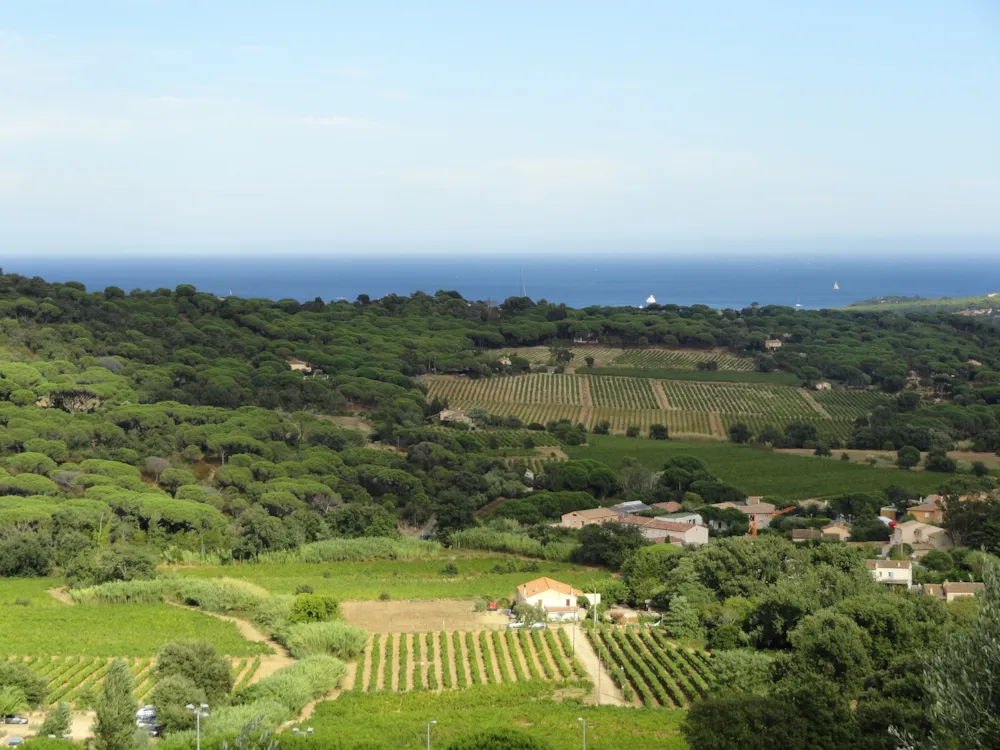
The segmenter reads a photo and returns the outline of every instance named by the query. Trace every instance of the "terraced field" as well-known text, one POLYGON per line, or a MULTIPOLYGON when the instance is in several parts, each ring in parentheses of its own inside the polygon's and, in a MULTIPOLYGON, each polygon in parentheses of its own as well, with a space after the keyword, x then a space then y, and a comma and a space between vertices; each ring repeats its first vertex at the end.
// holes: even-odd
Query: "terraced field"
MULTIPOLYGON (((720 371, 749 372, 755 369, 754 360, 716 351, 658 349, 654 348, 632 349, 590 346, 569 347, 574 356, 569 365, 579 367, 585 366, 587 357, 593 357, 595 367, 606 367, 669 370, 696 370, 699 362, 715 361, 720 371)), ((509 356, 519 356, 534 364, 549 364, 552 358, 550 348, 540 346, 507 349, 504 353, 509 356)))
MULTIPOLYGON (((477 380, 447 377, 428 377, 429 397, 444 397, 455 408, 481 407, 501 416, 515 415, 526 423, 565 419, 584 424, 589 429, 600 422, 609 422, 612 433, 624 434, 630 426, 636 426, 644 436, 652 424, 666 424, 671 435, 678 436, 725 439, 728 426, 741 421, 756 432, 766 426, 783 429, 794 420, 814 425, 819 435, 828 439, 844 439, 850 434, 854 419, 870 410, 886 397, 873 392, 859 391, 810 392, 790 386, 728 382, 712 382, 572 374, 533 374, 477 380)), ((512 431, 510 448, 524 443, 520 431, 512 431)))
POLYGON ((511 630, 449 631, 416 633, 375 634, 359 664, 354 689, 363 692, 386 691, 402 692, 423 690, 438 691, 467 687, 471 685, 511 683, 532 680, 558 680, 587 679, 588 675, 580 662, 572 656, 568 635, 561 629, 519 631, 511 630))
POLYGON ((601 627, 596 630, 587 630, 588 637, 616 683, 622 690, 627 701, 637 700, 647 707, 683 707, 707 694, 713 678, 708 655, 703 652, 692 652, 670 644, 663 630, 613 627, 601 627))
MULTIPOLYGON (((28 657, 9 655, 5 658, 0 656, 0 661, 15 661, 24 663, 46 683, 47 690, 46 705, 53 705, 63 701, 72 704, 91 705, 114 659, 98 657, 72 656, 36 656, 28 657)), ((125 658, 135 682, 134 695, 140 703, 146 698, 154 685, 155 659, 148 657, 125 658)), ((261 664, 261 658, 232 659, 233 666, 234 686, 241 687, 250 683, 261 664)))

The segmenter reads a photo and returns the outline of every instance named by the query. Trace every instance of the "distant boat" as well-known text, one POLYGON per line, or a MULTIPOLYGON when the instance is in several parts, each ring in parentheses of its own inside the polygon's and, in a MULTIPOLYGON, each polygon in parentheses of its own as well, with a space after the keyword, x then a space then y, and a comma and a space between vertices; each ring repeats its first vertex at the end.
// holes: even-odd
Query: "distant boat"
POLYGON ((655 304, 656 302, 654 295, 650 295, 646 300, 646 304, 648 305, 655 304))
POLYGON ((797 297, 797 301, 795 305, 796 308, 801 308, 802 306, 800 302, 800 297, 797 297))
POLYGON ((836 280, 833 286, 833 290, 839 290, 840 288, 836 280))

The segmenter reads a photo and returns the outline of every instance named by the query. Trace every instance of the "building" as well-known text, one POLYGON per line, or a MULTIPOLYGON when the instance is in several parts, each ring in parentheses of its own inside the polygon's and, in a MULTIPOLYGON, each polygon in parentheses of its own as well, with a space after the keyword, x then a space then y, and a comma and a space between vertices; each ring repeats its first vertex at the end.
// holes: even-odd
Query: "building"
POLYGON ((682 524, 705 526, 705 522, 703 518, 699 513, 692 511, 678 511, 659 516, 660 520, 669 521, 682 524))
POLYGON ((472 421, 466 414, 464 411, 456 409, 444 409, 437 415, 439 423, 459 423, 471 425, 472 421))
POLYGON ((512 362, 510 358, 506 356, 503 356, 498 359, 498 363, 502 366, 511 366, 512 362))
POLYGON ((643 511, 650 510, 651 507, 640 501, 632 501, 628 502, 620 503, 610 507, 612 510, 620 515, 633 515, 643 511))
POLYGON ((286 361, 292 371, 305 372, 309 373, 312 369, 312 366, 309 362, 292 357, 288 357, 286 361))
POLYGON ((842 522, 836 522, 826 526, 821 529, 824 539, 839 541, 846 541, 850 536, 851 532, 849 526, 842 522))
POLYGON ((897 517, 897 509, 893 506, 884 506, 880 508, 879 515, 880 517, 887 518, 892 521, 898 520, 897 517))
POLYGON ((561 526, 569 528, 574 528, 578 529, 584 526, 594 524, 601 524, 611 522, 619 522, 621 518, 618 514, 607 508, 597 508, 572 512, 562 515, 561 520, 561 526))
POLYGON ((865 560, 866 567, 877 582, 892 585, 903 585, 909 589, 912 585, 912 561, 886 560, 865 560))
POLYGON ((828 382, 822 381, 814 384, 814 389, 818 391, 828 391, 832 390, 832 385, 828 382))
POLYGON ((791 533, 792 542, 802 542, 816 540, 822 540, 824 535, 821 531, 813 529, 793 529, 791 533))
POLYGON ((946 582, 939 584, 924 584, 922 587, 922 592, 927 595, 934 596, 947 602, 951 602, 959 598, 965 598, 972 597, 985 590, 985 584, 980 582, 946 582))
POLYGON ((683 524, 663 520, 659 518, 650 518, 635 516, 625 516, 618 521, 624 525, 634 526, 638 527, 645 537, 653 542, 698 546, 708 542, 709 534, 707 527, 690 524, 683 524))
POLYGON ((914 506, 911 506, 906 513, 912 514, 917 521, 924 523, 928 523, 939 524, 943 522, 943 509, 935 503, 929 502, 914 506))
POLYGON ((921 556, 932 549, 945 549, 954 546, 946 530, 918 521, 908 521, 897 525, 893 530, 892 545, 906 544, 912 547, 915 553, 921 556))
POLYGON ((782 345, 782 341, 778 339, 767 339, 764 344, 767 351, 774 351, 780 349, 782 345))
POLYGON ((667 502, 654 503, 652 507, 658 509, 665 511, 669 514, 678 512, 682 510, 682 507, 680 503, 673 501, 669 501, 667 502))
POLYGON ((515 595, 515 604, 526 603, 533 606, 542 606, 549 619, 562 620, 576 620, 579 616, 580 604, 577 599, 585 599, 592 604, 598 604, 600 600, 600 594, 585 594, 569 585, 546 577, 542 577, 518 586, 515 595))

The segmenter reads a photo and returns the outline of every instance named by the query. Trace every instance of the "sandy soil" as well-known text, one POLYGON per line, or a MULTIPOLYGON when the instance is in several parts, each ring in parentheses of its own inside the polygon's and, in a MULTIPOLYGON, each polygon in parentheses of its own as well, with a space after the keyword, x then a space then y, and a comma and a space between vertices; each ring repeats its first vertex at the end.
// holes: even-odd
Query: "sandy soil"
POLYGON ((51 588, 46 592, 53 598, 65 604, 71 605, 75 605, 75 603, 70 596, 65 588, 51 588))
MULTIPOLYGON (((30 720, 28 725, 0 725, 0 735, 3 739, 2 744, 6 745, 6 739, 13 737, 29 738, 35 736, 45 717, 45 712, 35 712, 21 714, 30 720)), ((96 716, 95 711, 72 711, 70 733, 74 742, 81 742, 92 736, 91 728, 96 716)))
POLYGON ((385 633, 495 629, 504 628, 509 619, 501 613, 475 612, 474 608, 475 600, 440 599, 436 600, 389 601, 345 601, 341 603, 341 610, 347 622, 364 628, 370 632, 385 633))
MULTIPOLYGON (((582 630, 578 629, 575 637, 576 655, 587 672, 590 679, 595 685, 587 702, 596 704, 598 702, 603 705, 627 705, 619 688, 615 686, 609 674, 600 664, 595 650, 582 630), (600 682, 600 700, 598 700, 598 682, 600 682), (597 679, 600 672, 600 680, 597 679)), ((572 643, 573 641, 573 625, 563 625, 572 643)))

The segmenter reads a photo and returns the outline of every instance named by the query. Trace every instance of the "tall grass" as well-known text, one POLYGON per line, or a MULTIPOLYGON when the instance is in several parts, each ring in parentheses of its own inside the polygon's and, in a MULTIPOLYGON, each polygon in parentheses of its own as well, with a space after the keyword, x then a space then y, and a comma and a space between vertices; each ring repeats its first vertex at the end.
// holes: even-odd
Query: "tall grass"
POLYGON ((421 541, 408 538, 394 539, 382 537, 366 537, 354 539, 333 539, 311 543, 289 550, 265 553, 258 556, 256 562, 271 564, 346 562, 384 559, 406 561, 436 558, 442 554, 442 546, 434 542, 421 541))
POLYGON ((454 532, 451 536, 452 548, 499 552, 566 562, 570 560, 574 545, 560 543, 546 545, 522 533, 499 531, 484 527, 477 527, 454 532))
POLYGON ((362 628, 351 626, 339 621, 313 622, 293 625, 288 628, 285 643, 294 658, 299 659, 318 654, 325 654, 347 660, 354 660, 363 653, 368 635, 362 628))
POLYGON ((262 701, 272 701, 281 704, 292 714, 298 714, 309 701, 324 696, 333 690, 347 673, 347 666, 341 661, 331 656, 321 655, 314 655, 301 660, 237 692, 233 697, 232 704, 244 706, 262 701))

